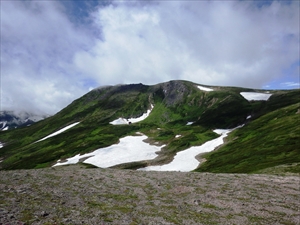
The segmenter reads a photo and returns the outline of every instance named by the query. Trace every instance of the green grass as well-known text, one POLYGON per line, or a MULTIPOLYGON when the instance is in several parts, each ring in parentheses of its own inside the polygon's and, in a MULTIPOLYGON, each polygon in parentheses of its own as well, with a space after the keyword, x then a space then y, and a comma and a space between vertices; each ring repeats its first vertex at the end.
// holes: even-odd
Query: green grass
MULTIPOLYGON (((203 155, 208 160, 200 166, 201 167, 195 171, 204 172, 216 172, 239 173, 253 173, 267 168, 289 163, 295 163, 300 162, 300 128, 299 124, 300 118, 300 114, 295 114, 300 107, 300 104, 298 103, 287 107, 282 108, 266 114, 246 125, 242 128, 236 130, 229 135, 228 143, 216 151, 203 155)), ((291 171, 299 172, 299 167, 294 167, 291 171)))
MULTIPOLYGON (((299 129, 295 127, 299 120, 299 114, 295 114, 300 94, 299 90, 289 91, 274 91, 269 101, 248 102, 239 93, 243 91, 255 91, 250 89, 230 87, 213 87, 217 91, 209 92, 200 91, 193 83, 185 81, 179 81, 149 86, 140 84, 132 85, 114 86, 93 90, 75 101, 55 115, 28 127, 0 132, 0 142, 5 143, 4 147, 0 149, 0 158, 5 160, 0 164, 1 169, 18 169, 41 168, 50 166, 58 160, 70 157, 80 153, 82 154, 117 143, 120 138, 134 134, 139 131, 147 135, 151 141, 167 145, 164 149, 164 154, 171 157, 177 152, 184 150, 192 146, 198 146, 218 136, 212 130, 216 128, 231 128, 244 123, 248 114, 253 116, 245 127, 230 134, 228 146, 207 155, 208 161, 198 171, 220 171, 251 172, 260 170, 278 165, 299 162, 298 151, 295 147, 299 142, 299 129), (114 126, 108 123, 120 117, 128 118, 141 116, 148 109, 152 103, 154 108, 148 118, 137 124, 114 126), (34 142, 74 122, 80 122, 79 124, 61 134, 37 143, 34 142), (186 126, 186 122, 194 122, 193 126, 186 126), (255 168, 251 166, 254 162, 258 164, 255 168), (180 133, 179 139, 174 137, 180 133)), ((125 165, 121 168, 137 168, 146 162, 133 162, 125 165)), ((299 171, 299 167, 295 166, 290 171, 299 171)))

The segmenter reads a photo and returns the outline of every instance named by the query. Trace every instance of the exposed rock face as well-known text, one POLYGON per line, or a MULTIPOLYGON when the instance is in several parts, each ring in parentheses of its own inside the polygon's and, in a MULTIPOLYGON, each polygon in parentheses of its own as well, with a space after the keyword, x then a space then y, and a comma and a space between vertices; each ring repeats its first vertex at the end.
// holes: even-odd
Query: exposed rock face
POLYGON ((188 95, 189 91, 189 89, 183 81, 169 81, 171 82, 164 83, 160 85, 161 90, 162 89, 164 96, 164 102, 165 102, 167 106, 173 106, 183 101, 184 97, 184 96, 188 95))
POLYGON ((147 85, 139 84, 119 85, 102 87, 94 90, 88 94, 90 97, 91 93, 100 100, 104 99, 115 94, 126 94, 129 92, 148 92, 149 95, 156 94, 160 95, 164 100, 167 106, 172 106, 181 102, 184 98, 190 91, 185 82, 181 81, 174 80, 176 81, 171 81, 155 85, 151 87, 147 85))

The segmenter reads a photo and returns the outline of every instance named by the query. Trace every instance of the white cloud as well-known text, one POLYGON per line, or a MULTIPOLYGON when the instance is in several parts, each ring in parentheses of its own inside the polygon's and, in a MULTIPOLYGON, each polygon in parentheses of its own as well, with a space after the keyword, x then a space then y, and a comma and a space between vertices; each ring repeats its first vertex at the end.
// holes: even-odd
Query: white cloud
POLYGON ((74 52, 88 46, 89 37, 72 25, 65 15, 62 6, 54 1, 5 1, 1 3, 1 110, 8 109, 33 111, 41 113, 55 113, 71 101, 88 91, 78 85, 80 79, 72 64, 72 59, 74 52))
POLYGON ((173 1, 145 2, 113 2, 112 4, 88 10, 90 20, 94 24, 80 23, 80 17, 75 25, 69 18, 66 10, 60 2, 52 1, 3 1, 1 7, 1 107, 38 109, 50 113, 56 112, 78 97, 97 85, 110 85, 122 83, 139 83, 152 84, 175 79, 182 79, 209 85, 229 85, 260 88, 268 85, 277 79, 281 82, 298 82, 299 70, 292 69, 299 60, 299 1, 293 1, 289 4, 275 1, 270 4, 258 7, 254 1, 173 1), (286 80, 279 79, 287 76, 286 80))
POLYGON ((232 85, 254 87, 260 87, 267 82, 282 75, 282 70, 299 59, 299 4, 294 1, 291 5, 274 2, 269 6, 258 8, 250 2, 225 1, 221 2, 191 1, 163 1, 156 5, 136 6, 122 4, 101 9, 94 15, 97 20, 98 26, 102 28, 104 40, 100 40, 91 50, 77 53, 75 59, 76 65, 83 71, 89 74, 100 82, 113 84, 120 82, 138 82, 155 83, 172 79, 186 79, 206 84, 232 85))
POLYGON ((280 86, 287 87, 300 88, 300 83, 298 82, 285 82, 280 84, 282 85, 280 86))

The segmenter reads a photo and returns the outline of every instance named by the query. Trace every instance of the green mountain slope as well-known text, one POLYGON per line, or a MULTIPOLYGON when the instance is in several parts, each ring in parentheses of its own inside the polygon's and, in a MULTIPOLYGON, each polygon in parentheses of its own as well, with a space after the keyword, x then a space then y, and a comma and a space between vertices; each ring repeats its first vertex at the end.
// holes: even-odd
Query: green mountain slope
MULTIPOLYGON (((215 172, 242 173, 257 172, 260 170, 285 164, 299 163, 300 159, 300 103, 274 110, 245 125, 242 129, 237 129, 229 135, 227 144, 222 146, 216 151, 211 152, 204 155, 204 157, 208 160, 199 167, 196 171, 207 172, 215 172)), ((285 172, 296 172, 300 173, 300 164, 297 167, 287 168, 285 172)))
MULTIPOLYGON (((176 152, 195 146, 200 145, 218 136, 212 129, 219 128, 233 128, 246 122, 248 125, 236 131, 247 132, 247 127, 258 122, 269 115, 270 119, 277 110, 284 110, 283 107, 295 107, 299 100, 299 90, 287 91, 269 91, 273 94, 268 101, 247 101, 239 92, 258 92, 262 93, 266 91, 232 87, 210 87, 215 91, 203 91, 198 88, 198 84, 186 81, 172 81, 151 86, 140 84, 109 86, 96 89, 81 97, 53 116, 27 127, 3 132, 0 133, 0 141, 4 146, 0 151, 0 169, 37 168, 51 166, 59 159, 67 158, 79 154, 87 153, 100 148, 109 146, 118 142, 120 138, 140 132, 148 136, 148 141, 166 145, 162 150, 158 158, 152 161, 129 163, 120 168, 136 168, 151 164, 165 163, 171 161, 176 152), (154 108, 148 118, 138 123, 127 125, 112 125, 111 122, 119 118, 137 118, 151 108, 152 104, 154 108), (35 143, 42 138, 76 122, 80 122, 79 124, 54 137, 35 143), (186 126, 187 122, 193 122, 192 126, 186 126), (181 138, 175 138, 176 134, 181 134, 181 138), (246 118, 251 115, 250 119, 246 118)), ((263 126, 267 131, 270 124, 263 121, 263 126)), ((292 114, 283 118, 282 120, 289 120, 292 114)), ((298 113, 293 120, 300 118, 298 113)), ((291 139, 286 138, 283 144, 291 139)), ((284 160, 277 163, 287 163, 284 160)), ((294 137, 300 137, 293 133, 294 137)))

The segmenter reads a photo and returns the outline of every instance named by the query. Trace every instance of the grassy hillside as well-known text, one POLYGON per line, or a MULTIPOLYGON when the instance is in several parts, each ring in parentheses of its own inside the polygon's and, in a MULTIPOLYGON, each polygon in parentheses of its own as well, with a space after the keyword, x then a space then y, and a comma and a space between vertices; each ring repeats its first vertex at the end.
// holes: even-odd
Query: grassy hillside
MULTIPOLYGON (((161 153, 165 161, 171 160, 176 153, 192 146, 198 146, 218 136, 212 130, 216 128, 233 128, 244 123, 248 123, 245 127, 234 132, 229 138, 229 144, 236 145, 234 151, 253 145, 260 149, 268 148, 269 156, 281 151, 272 145, 275 136, 280 136, 277 140, 283 146, 293 146, 299 143, 296 139, 298 131, 296 127, 298 114, 292 114, 298 106, 300 94, 299 90, 289 91, 271 91, 272 95, 268 101, 249 101, 240 95, 241 91, 264 92, 266 91, 232 87, 212 87, 215 91, 209 92, 200 90, 196 84, 186 81, 172 81, 151 86, 140 84, 109 86, 96 89, 76 100, 55 115, 28 127, 0 132, 0 142, 5 144, 0 150, 0 169, 9 169, 38 168, 50 166, 59 159, 67 158, 79 154, 90 152, 100 148, 109 146, 118 142, 120 138, 130 135, 134 135, 138 130, 148 136, 150 143, 158 142, 166 145, 161 153), (152 104, 154 107, 149 117, 143 121, 135 124, 114 126, 108 123, 120 117, 126 118, 139 117, 151 107, 152 104), (37 143, 36 141, 74 122, 80 122, 79 124, 61 134, 37 143), (269 142, 261 141, 256 139, 266 138, 269 130, 274 130, 274 134, 269 137, 269 142), (274 124, 269 122, 273 117, 280 118, 274 124), (290 114, 282 114, 285 110, 289 110, 290 114), (190 126, 186 126, 187 122, 195 122, 190 126), (279 131, 275 131, 281 126, 286 126, 279 131), (250 114, 252 119, 246 119, 250 114), (180 139, 174 137, 180 134, 180 139), (282 131, 285 136, 280 137, 282 131), (285 115, 283 118, 278 115, 285 115)), ((208 165, 218 165, 222 172, 232 171, 239 172, 243 171, 250 172, 266 168, 274 164, 263 164, 250 171, 243 170, 243 166, 237 166, 235 170, 230 167, 225 167, 216 159, 220 157, 213 154, 207 156, 208 162, 201 167, 198 171, 215 171, 208 165)), ((236 153, 231 154, 231 149, 227 146, 226 155, 231 159, 227 164, 234 165, 241 160, 236 153)), ((275 164, 290 163, 289 157, 283 157, 279 160, 266 157, 275 164)), ((294 156, 295 152, 291 153, 291 148, 282 148, 295 161, 300 160, 294 156)), ((135 168, 143 164, 134 164, 135 168)), ((256 158, 256 163, 260 162, 256 158)))
MULTIPOLYGON (((300 108, 300 102, 268 113, 238 129, 231 133, 227 139, 227 144, 215 151, 202 155, 208 160, 195 171, 204 172, 216 172, 239 173, 251 173, 260 171, 260 170, 284 164, 300 163, 300 108)), ((284 168, 286 172, 295 172, 300 173, 300 164, 297 166, 284 168)))

